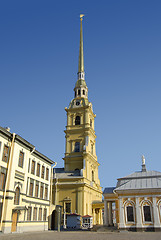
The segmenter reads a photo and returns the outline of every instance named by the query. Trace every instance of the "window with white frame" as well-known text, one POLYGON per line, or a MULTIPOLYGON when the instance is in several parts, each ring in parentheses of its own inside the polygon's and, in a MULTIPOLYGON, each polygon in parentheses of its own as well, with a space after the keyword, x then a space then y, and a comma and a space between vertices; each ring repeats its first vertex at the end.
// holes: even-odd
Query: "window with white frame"
POLYGON ((144 221, 147 222, 151 222, 152 220, 151 213, 151 209, 150 205, 144 205, 143 207, 144 221))
POLYGON ((126 215, 127 218, 127 222, 134 222, 134 210, 133 206, 126 206, 126 213, 127 217, 126 215))

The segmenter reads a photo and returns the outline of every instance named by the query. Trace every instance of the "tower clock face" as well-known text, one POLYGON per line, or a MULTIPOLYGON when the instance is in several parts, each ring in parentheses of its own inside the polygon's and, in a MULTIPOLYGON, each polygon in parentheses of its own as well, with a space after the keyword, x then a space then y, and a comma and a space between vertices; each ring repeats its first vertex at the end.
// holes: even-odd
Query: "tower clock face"
POLYGON ((76 101, 76 105, 79 106, 80 105, 80 101, 76 101))

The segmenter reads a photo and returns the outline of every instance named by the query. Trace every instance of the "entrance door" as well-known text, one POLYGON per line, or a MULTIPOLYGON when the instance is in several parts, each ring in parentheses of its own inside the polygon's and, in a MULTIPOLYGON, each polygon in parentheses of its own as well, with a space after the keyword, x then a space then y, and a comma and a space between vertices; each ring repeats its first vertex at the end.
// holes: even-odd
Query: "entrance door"
POLYGON ((12 219, 12 225, 11 232, 15 232, 17 228, 17 212, 13 212, 12 219))
POLYGON ((51 230, 55 230, 56 228, 56 222, 55 224, 56 218, 56 211, 55 209, 52 213, 52 217, 51 226, 51 230))

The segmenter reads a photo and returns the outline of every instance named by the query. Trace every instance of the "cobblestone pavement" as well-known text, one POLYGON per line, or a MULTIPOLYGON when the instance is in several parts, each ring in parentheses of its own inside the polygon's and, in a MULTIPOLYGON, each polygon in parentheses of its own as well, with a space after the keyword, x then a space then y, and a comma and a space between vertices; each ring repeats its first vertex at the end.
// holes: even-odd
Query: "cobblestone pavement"
POLYGON ((104 232, 106 233, 100 232, 60 232, 48 231, 46 232, 38 232, 13 234, 0 234, 0 240, 161 240, 161 232, 148 232, 143 233, 135 232, 122 232, 118 233, 114 232, 104 232))

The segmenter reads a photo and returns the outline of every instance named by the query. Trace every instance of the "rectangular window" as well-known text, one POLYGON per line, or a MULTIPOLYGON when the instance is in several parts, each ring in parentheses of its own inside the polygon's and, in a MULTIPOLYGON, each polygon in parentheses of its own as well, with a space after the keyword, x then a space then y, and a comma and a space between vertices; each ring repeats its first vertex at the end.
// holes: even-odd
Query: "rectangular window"
POLYGON ((5 188, 5 186, 6 174, 1 172, 0 175, 0 190, 4 190, 5 188))
POLYGON ((21 151, 20 150, 19 159, 18 166, 22 168, 23 168, 24 157, 24 153, 21 151))
POLYGON ((40 190, 40 198, 43 198, 43 189, 44 189, 43 185, 41 185, 40 190))
POLYGON ((48 188, 49 187, 45 186, 45 198, 44 196, 45 200, 47 200, 48 196, 48 188))
POLYGON ((41 164, 37 163, 37 169, 36 176, 38 176, 39 178, 40 174, 40 165, 41 164))
POLYGON ((43 221, 46 221, 47 215, 47 210, 48 209, 44 208, 43 219, 43 221))
POLYGON ((39 188, 39 184, 40 183, 36 182, 35 189, 35 197, 38 197, 39 188))
POLYGON ((36 161, 32 160, 31 173, 31 174, 35 174, 35 162, 36 161))
POLYGON ((30 186, 29 193, 30 196, 33 196, 33 184, 34 183, 30 182, 30 186))
POLYGON ((27 216, 27 221, 31 221, 31 219, 32 207, 28 207, 27 216))
POLYGON ((34 207, 33 216, 33 221, 37 221, 37 207, 34 207))
POLYGON ((75 147, 74 152, 80 152, 80 142, 75 142, 75 147))
POLYGON ((2 213, 2 209, 3 203, 0 203, 0 220, 1 222, 2 213))
POLYGON ((127 221, 130 222, 134 222, 134 217, 133 210, 133 206, 127 206, 127 221))
POLYGON ((151 215, 150 206, 143 206, 144 214, 144 221, 147 222, 151 222, 151 215))
POLYGON ((37 220, 42 221, 42 208, 39 208, 39 219, 37 220))
POLYGON ((5 145, 4 146, 3 154, 2 161, 7 162, 8 162, 9 154, 9 146, 5 145))
POLYGON ((85 95, 85 90, 83 90, 83 95, 85 95))
POLYGON ((15 191, 14 199, 14 203, 15 205, 19 205, 20 197, 20 189, 18 186, 15 191))
POLYGON ((65 209, 66 213, 71 213, 71 202, 67 203, 65 203, 65 209))
POLYGON ((45 171, 45 167, 43 165, 42 168, 41 178, 44 178, 45 171))
POLYGON ((46 180, 49 180, 49 170, 50 169, 46 168, 46 180))
POLYGON ((80 95, 80 90, 78 90, 78 95, 80 95))

